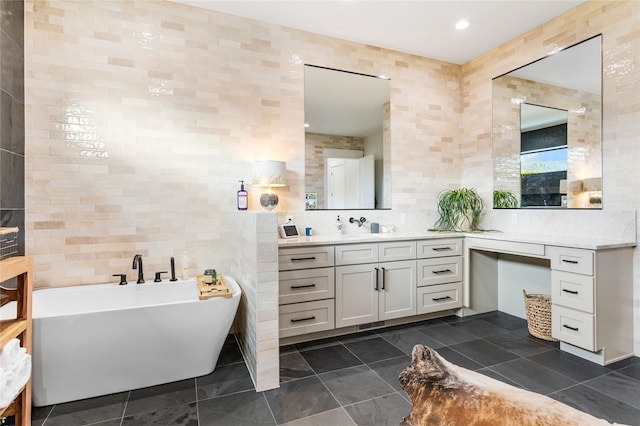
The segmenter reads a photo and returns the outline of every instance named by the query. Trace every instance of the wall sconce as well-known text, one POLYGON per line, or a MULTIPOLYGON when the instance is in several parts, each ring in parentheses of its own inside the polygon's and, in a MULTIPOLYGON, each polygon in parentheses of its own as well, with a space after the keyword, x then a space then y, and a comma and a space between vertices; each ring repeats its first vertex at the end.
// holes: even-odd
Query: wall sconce
POLYGON ((255 161, 252 166, 253 175, 252 186, 267 188, 260 196, 260 204, 264 209, 269 211, 276 207, 279 200, 277 194, 271 189, 274 187, 282 187, 286 186, 285 175, 285 163, 281 161, 267 160, 255 161))

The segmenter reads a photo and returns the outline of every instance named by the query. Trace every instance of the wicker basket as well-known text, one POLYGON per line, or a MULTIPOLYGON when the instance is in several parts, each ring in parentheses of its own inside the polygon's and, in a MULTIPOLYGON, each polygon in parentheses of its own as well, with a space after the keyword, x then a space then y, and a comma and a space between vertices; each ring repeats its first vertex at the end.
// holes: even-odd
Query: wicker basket
POLYGON ((558 341, 552 335, 551 304, 551 298, 549 295, 539 294, 527 294, 523 288, 523 290, 528 328, 530 334, 538 338, 549 341, 558 341))
POLYGON ((0 260, 15 256, 17 255, 18 251, 18 232, 19 230, 16 226, 11 228, 0 228, 0 260))

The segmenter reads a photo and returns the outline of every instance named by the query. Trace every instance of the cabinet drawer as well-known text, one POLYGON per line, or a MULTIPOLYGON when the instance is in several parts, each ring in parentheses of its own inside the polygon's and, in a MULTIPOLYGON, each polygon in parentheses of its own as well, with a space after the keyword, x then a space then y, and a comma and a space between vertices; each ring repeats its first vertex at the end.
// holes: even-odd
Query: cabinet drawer
POLYGON ((554 304, 580 310, 591 314, 595 313, 594 308, 594 280, 593 276, 577 274, 561 271, 552 270, 552 300, 554 304))
POLYGON ((378 263, 378 244, 348 244, 346 245, 339 245, 335 247, 335 261, 336 265, 349 265, 353 264, 378 263))
POLYGON ((429 259, 419 259, 417 262, 417 286, 426 286, 454 282, 462 280, 462 257, 458 256, 454 257, 449 257, 429 259))
POLYGON ((315 300, 333 298, 335 293, 334 276, 334 267, 309 269, 302 270, 284 271, 279 273, 279 304, 285 304, 311 301, 315 300))
POLYGON ((547 254, 551 261, 551 269, 588 275, 594 275, 594 270, 593 266, 594 260, 594 252, 590 250, 576 249, 562 247, 550 246, 547 249, 547 254))
POLYGON ((279 337, 281 338, 321 331, 334 329, 335 321, 334 299, 325 300, 287 305, 280 306, 279 311, 279 337))
POLYGON ((417 288, 417 314, 423 314, 462 307, 462 282, 444 284, 417 288))
POLYGON ((553 304, 552 304, 552 336, 557 339, 590 351, 596 351, 595 345, 594 324, 595 315, 553 304))
POLYGON ((293 248, 280 248, 278 254, 279 270, 289 270, 325 267, 334 265, 334 246, 309 246, 311 247, 293 248))
POLYGON ((462 255, 463 243, 463 239, 434 239, 432 240, 427 240, 417 241, 417 258, 424 258, 445 257, 462 255))
POLYGON ((409 260, 416 259, 416 241, 402 241, 400 242, 396 242, 380 243, 379 246, 378 257, 380 262, 386 261, 409 260))

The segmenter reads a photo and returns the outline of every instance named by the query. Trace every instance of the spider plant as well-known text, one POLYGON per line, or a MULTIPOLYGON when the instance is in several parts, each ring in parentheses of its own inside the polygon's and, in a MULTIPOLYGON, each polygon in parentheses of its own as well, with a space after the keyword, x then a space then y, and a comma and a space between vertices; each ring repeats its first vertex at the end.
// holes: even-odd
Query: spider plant
POLYGON ((493 195, 493 208, 518 208, 519 204, 518 198, 512 193, 508 191, 502 190, 494 190, 493 195))
POLYGON ((440 217, 435 224, 433 230, 440 231, 451 231, 455 232, 474 231, 479 231, 483 230, 479 226, 479 221, 484 205, 482 199, 474 189, 463 188, 441 191, 438 200, 438 211, 440 217))

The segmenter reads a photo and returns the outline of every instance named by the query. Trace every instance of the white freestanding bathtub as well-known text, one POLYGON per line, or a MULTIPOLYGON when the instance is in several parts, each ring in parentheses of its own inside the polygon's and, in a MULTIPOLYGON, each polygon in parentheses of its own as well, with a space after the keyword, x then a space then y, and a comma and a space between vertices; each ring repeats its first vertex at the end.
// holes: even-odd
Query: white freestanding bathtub
POLYGON ((43 406, 160 384, 208 374, 213 371, 237 310, 241 294, 240 286, 231 277, 225 277, 233 296, 229 298, 218 297, 199 301, 195 280, 171 282, 120 285, 102 284, 40 290, 33 292, 33 405, 43 406))

